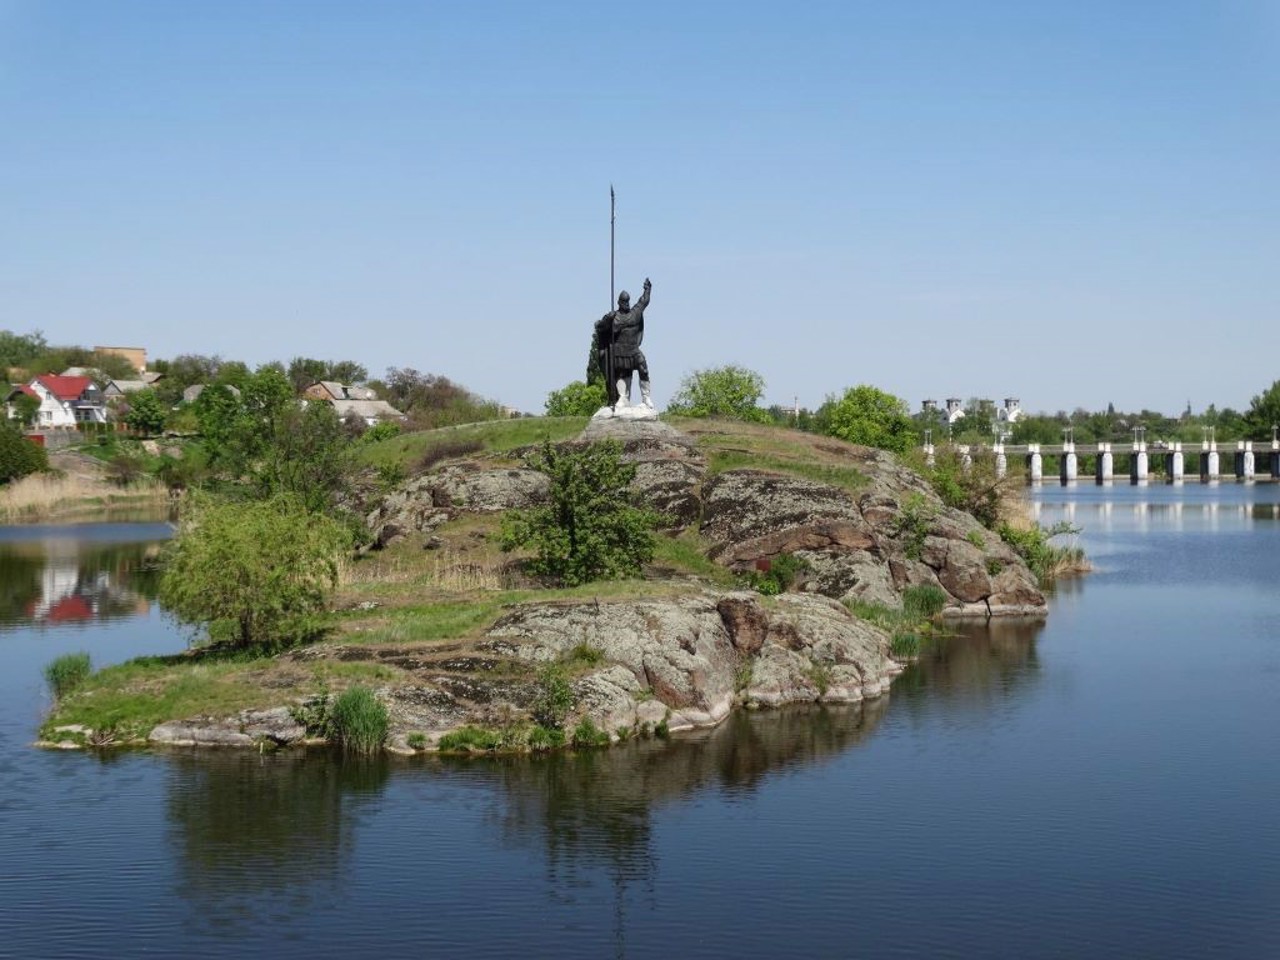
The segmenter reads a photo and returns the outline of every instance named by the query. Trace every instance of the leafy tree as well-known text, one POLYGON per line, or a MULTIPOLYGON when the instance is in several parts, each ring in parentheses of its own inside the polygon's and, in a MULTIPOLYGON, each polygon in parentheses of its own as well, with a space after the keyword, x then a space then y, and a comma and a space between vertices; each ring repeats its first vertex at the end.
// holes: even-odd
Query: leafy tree
POLYGON ((765 382, 762 376, 754 371, 734 365, 698 370, 684 377, 668 408, 668 412, 695 417, 723 417, 756 422, 768 422, 768 413, 758 408, 758 403, 764 391, 765 382))
POLYGON ((411 429, 421 430, 463 423, 497 419, 502 416, 501 408, 494 402, 483 399, 445 377, 432 374, 423 374, 411 368, 388 368, 386 381, 369 383, 381 397, 409 416, 411 429))
POLYGON ((41 331, 20 335, 7 330, 0 330, 0 366, 7 368, 17 367, 28 368, 31 360, 45 352, 48 346, 41 331))
POLYGON ((14 420, 25 428, 33 427, 39 411, 40 402, 37 398, 24 393, 18 393, 11 403, 15 414, 14 420))
POLYGON ((184 516, 178 538, 171 545, 160 583, 159 597, 167 612, 185 624, 207 627, 209 639, 241 647, 282 647, 315 634, 317 616, 337 585, 339 559, 350 544, 349 534, 338 522, 311 514, 297 498, 281 496, 263 502, 235 503, 197 499, 184 516))
POLYGON ((327 361, 303 357, 295 357, 290 362, 286 372, 296 391, 300 393, 309 386, 319 381, 325 380, 348 384, 361 382, 367 379, 368 374, 365 367, 353 361, 327 361))
POLYGON ((48 469, 48 459, 46 450, 25 437, 13 422, 7 421, 0 424, 0 483, 6 483, 32 473, 48 469))
POLYGON ((1266 390, 1252 398, 1250 410, 1244 415, 1249 435, 1256 439, 1271 439, 1273 425, 1280 424, 1280 380, 1276 380, 1266 390))
POLYGON ((131 394, 128 398, 128 412, 125 417, 126 424, 133 429, 150 436, 159 433, 163 430, 166 418, 166 409, 154 390, 148 389, 131 394))
POLYGON ((818 412, 818 417, 823 426, 823 431, 846 441, 902 453, 911 448, 916 442, 915 426, 908 412, 907 404, 901 399, 867 384, 850 388, 840 397, 829 396, 818 412))
POLYGON ((592 581, 634 575, 654 556, 653 530, 659 517, 630 503, 628 487, 635 475, 635 466, 621 462, 621 447, 614 441, 605 441, 578 448, 554 446, 546 440, 540 450, 529 458, 530 466, 550 476, 549 504, 527 510, 512 511, 503 518, 501 545, 505 551, 530 545, 537 555, 528 562, 530 572, 555 579, 568 586, 592 581))
POLYGON ((572 381, 560 390, 550 392, 545 403, 546 415, 555 417, 566 416, 591 416, 608 402, 602 377, 597 383, 584 383, 580 381, 572 381))

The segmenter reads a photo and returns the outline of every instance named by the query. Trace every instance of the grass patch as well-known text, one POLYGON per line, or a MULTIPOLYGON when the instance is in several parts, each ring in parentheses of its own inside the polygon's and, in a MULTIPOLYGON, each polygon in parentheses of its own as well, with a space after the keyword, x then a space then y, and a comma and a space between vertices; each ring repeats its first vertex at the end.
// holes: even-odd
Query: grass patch
POLYGON ((329 719, 332 738, 346 753, 371 754, 382 748, 388 732, 389 720, 386 708, 367 687, 355 686, 338 695, 331 705, 329 719))
POLYGON ((411 465, 429 462, 433 465, 445 456, 432 461, 433 449, 461 449, 462 445, 480 444, 467 452, 483 450, 487 453, 502 453, 536 444, 546 439, 556 442, 576 437, 585 428, 587 417, 524 417, 465 425, 402 434, 366 445, 359 453, 364 464, 375 467, 397 463, 408 469, 411 465))
POLYGON ((877 604, 853 601, 846 604, 854 615, 877 626, 890 634, 890 654, 897 659, 909 659, 918 655, 926 639, 937 634, 937 628, 932 620, 945 608, 946 594, 939 587, 931 585, 907 587, 903 594, 903 608, 898 610, 877 604))
POLYGON ((61 725, 78 724, 103 733, 110 732, 113 742, 143 739, 155 725, 175 719, 202 716, 228 716, 247 708, 267 705, 279 692, 264 691, 246 680, 244 665, 237 663, 176 663, 178 657, 145 657, 103 669, 89 677, 80 688, 60 701, 42 728, 42 735, 61 725))
POLYGON ((598 728, 589 717, 584 717, 574 729, 572 736, 573 746, 577 748, 588 748, 606 746, 610 743, 610 737, 608 733, 598 728))
POLYGON ((1008 523, 1001 523, 997 531, 1000 536, 1027 564, 1042 587, 1047 586, 1059 577, 1089 571, 1091 567, 1082 548, 1075 544, 1055 545, 1049 541, 1056 536, 1078 534, 1080 530, 1065 521, 1047 529, 1036 522, 1020 529, 1008 523))
POLYGON ((82 651, 60 655, 44 667, 44 676, 52 698, 56 702, 61 700, 83 685, 92 673, 90 653, 82 651))
POLYGON ((711 560, 706 556, 707 544, 694 527, 690 527, 676 536, 656 536, 653 565, 666 571, 700 577, 720 586, 731 587, 736 583, 732 572, 711 560))

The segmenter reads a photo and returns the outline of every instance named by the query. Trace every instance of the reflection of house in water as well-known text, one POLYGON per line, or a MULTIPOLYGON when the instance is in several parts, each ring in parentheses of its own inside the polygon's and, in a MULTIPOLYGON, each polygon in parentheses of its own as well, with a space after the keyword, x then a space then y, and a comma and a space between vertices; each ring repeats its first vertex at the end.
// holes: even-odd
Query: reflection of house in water
POLYGON ((36 555, 29 558, 39 566, 29 598, 22 608, 24 619, 34 623, 65 624, 147 613, 151 602, 132 587, 130 579, 146 556, 140 545, 86 552, 82 543, 69 538, 47 540, 24 546, 36 548, 36 555))

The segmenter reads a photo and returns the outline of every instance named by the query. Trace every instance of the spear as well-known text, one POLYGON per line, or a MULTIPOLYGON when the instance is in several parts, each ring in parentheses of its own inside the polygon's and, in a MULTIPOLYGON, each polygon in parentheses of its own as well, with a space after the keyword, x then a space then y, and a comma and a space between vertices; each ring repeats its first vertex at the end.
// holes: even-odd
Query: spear
POLYGON ((609 310, 613 309, 615 301, 615 233, 616 205, 614 188, 611 183, 610 190, 611 207, 610 228, 610 282, 611 288, 609 310))

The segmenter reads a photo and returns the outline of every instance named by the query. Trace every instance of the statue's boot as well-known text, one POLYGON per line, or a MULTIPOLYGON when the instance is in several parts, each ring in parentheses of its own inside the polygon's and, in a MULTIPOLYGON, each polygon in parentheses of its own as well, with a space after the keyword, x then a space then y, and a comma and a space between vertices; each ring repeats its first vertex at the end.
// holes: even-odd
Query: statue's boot
POLYGON ((649 381, 642 379, 639 383, 640 391, 643 405, 647 408, 654 409, 651 393, 651 385, 649 381))
POLYGON ((630 404, 630 384, 629 380, 619 379, 616 384, 617 388, 618 398, 615 408, 629 406, 630 404))

